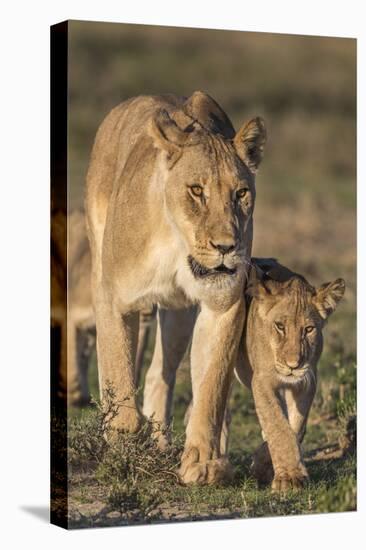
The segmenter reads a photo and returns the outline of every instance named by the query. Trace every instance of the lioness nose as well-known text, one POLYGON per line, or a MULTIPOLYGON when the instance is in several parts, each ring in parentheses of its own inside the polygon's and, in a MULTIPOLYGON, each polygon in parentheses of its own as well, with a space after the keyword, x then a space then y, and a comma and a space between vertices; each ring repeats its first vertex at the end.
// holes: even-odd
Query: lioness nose
POLYGON ((220 253, 224 255, 231 252, 235 249, 236 244, 234 240, 226 241, 228 242, 223 242, 217 243, 210 241, 210 245, 211 244, 213 248, 217 249, 220 253))

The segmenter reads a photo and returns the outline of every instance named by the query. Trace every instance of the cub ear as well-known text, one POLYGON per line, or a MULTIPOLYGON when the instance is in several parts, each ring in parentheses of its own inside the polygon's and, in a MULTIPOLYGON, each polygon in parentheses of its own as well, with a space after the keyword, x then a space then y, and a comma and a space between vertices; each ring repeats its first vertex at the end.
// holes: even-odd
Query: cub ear
POLYGON ((345 290, 345 281, 340 278, 332 282, 325 283, 318 288, 315 295, 313 299, 314 303, 320 314, 323 319, 327 319, 330 314, 334 312, 339 302, 342 298, 344 294, 345 290))
POLYGON ((264 122, 261 117, 256 117, 245 123, 237 133, 234 139, 234 143, 237 153, 250 170, 255 174, 263 156, 264 147, 267 139, 267 134, 264 122))
POLYGON ((250 271, 247 283, 245 290, 245 295, 259 300, 267 298, 272 295, 270 287, 265 284, 264 280, 265 276, 265 272, 257 265, 253 264, 250 271))

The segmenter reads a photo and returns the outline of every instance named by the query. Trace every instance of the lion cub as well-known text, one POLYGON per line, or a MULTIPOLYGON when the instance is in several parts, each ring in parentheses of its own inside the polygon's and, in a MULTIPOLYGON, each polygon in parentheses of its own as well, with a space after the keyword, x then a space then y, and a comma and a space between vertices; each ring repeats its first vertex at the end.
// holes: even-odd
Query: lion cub
POLYGON ((323 340, 322 330, 327 319, 343 296, 346 283, 341 278, 315 289, 302 276, 292 272, 274 260, 253 259, 253 268, 247 291, 248 313, 236 373, 239 381, 252 389, 257 414, 265 441, 254 454, 253 473, 260 481, 268 482, 272 480, 272 489, 277 492, 301 486, 308 476, 301 453, 300 445, 305 433, 307 419, 316 390, 317 378, 316 368, 322 351, 323 340))

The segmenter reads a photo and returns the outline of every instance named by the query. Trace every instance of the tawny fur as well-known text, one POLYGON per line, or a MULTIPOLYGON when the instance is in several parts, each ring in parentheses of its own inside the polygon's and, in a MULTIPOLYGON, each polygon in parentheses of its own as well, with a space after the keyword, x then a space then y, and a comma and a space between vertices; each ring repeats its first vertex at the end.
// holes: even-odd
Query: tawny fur
POLYGON ((52 382, 56 385, 52 389, 52 393, 58 399, 64 400, 67 392, 67 235, 66 212, 62 209, 53 206, 51 212, 51 310, 52 354, 51 358, 52 378, 52 382))
MULTIPOLYGON (((53 209, 51 219, 51 320, 53 328, 58 329, 58 339, 59 357, 53 357, 53 361, 57 363, 54 381, 56 386, 55 390, 59 398, 71 405, 80 405, 89 402, 89 394, 87 384, 87 365, 90 353, 94 346, 93 329, 95 325, 91 296, 90 280, 91 262, 89 244, 87 239, 84 215, 77 209, 68 216, 62 209, 53 209)), ((52 351, 56 354, 57 348, 52 351)))
MULTIPOLYGON (((188 425, 180 472, 183 483, 207 483, 219 481, 227 474, 227 462, 220 457, 219 441, 225 405, 245 315, 245 307, 242 291, 251 255, 252 235, 252 218, 255 196, 255 173, 263 153, 265 130, 261 118, 252 119, 236 134, 227 116, 211 98, 202 92, 195 92, 189 99, 167 96, 133 98, 116 107, 103 122, 96 136, 87 178, 85 206, 92 259, 92 290, 96 316, 99 379, 102 399, 107 385, 112 385, 122 406, 113 422, 115 428, 133 432, 139 428, 141 417, 135 399, 134 365, 137 345, 138 315, 142 308, 158 303, 160 307, 181 308, 199 304, 199 312, 193 332, 191 357, 193 392, 193 408, 188 425)), ((162 347, 156 354, 155 368, 164 376, 165 323, 160 323, 162 347)), ((149 380, 144 407, 154 412, 161 408, 149 380)), ((169 408, 169 399, 163 409, 169 408)))
POLYGON ((239 381, 252 389, 256 411, 262 430, 265 442, 254 454, 253 473, 262 482, 272 482, 273 491, 281 491, 301 486, 308 476, 301 452, 301 443, 305 434, 307 421, 317 385, 317 366, 322 350, 323 343, 322 330, 327 319, 334 310, 344 294, 345 284, 342 278, 315 289, 301 276, 273 261, 266 267, 262 260, 261 264, 266 274, 258 266, 260 273, 249 286, 247 291, 252 295, 247 311, 247 316, 235 373, 239 381))
POLYGON ((89 359, 95 344, 95 325, 94 312, 92 307, 90 274, 91 270, 91 261, 89 244, 87 239, 84 213, 80 210, 73 210, 68 217, 68 316, 67 320, 68 342, 68 351, 67 355, 68 363, 67 372, 68 404, 73 405, 79 405, 86 404, 89 400, 89 393, 87 379, 89 359))
MULTIPOLYGON (((67 287, 68 291, 67 314, 65 321, 67 336, 67 366, 63 365, 60 381, 62 392, 71 406, 87 404, 90 400, 88 381, 88 371, 91 354, 95 347, 95 317, 92 303, 91 280, 91 257, 89 244, 86 231, 85 216, 82 210, 77 209, 72 211, 67 218, 68 242, 68 272, 67 287)), ((139 334, 139 344, 137 354, 135 370, 135 379, 138 386, 142 364, 153 313, 153 308, 142 310, 140 321, 139 334)))

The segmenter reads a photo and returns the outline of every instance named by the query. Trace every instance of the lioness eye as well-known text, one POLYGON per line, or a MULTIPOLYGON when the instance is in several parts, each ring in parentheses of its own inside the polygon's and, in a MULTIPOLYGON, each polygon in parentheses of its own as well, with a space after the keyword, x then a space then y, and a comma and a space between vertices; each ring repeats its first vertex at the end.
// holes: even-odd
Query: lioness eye
POLYGON ((190 187, 192 194, 198 197, 200 197, 202 195, 203 191, 202 187, 198 185, 194 185, 190 187))
POLYGON ((240 199, 244 198, 248 191, 248 189, 246 188, 241 188, 243 189, 238 190, 236 194, 237 198, 240 199))
POLYGON ((277 330, 281 332, 284 332, 285 328, 283 324, 284 323, 278 322, 276 322, 274 323, 277 330))
POLYGON ((312 331, 316 328, 313 326, 308 326, 306 327, 305 328, 305 332, 308 334, 312 332, 314 332, 312 331))

